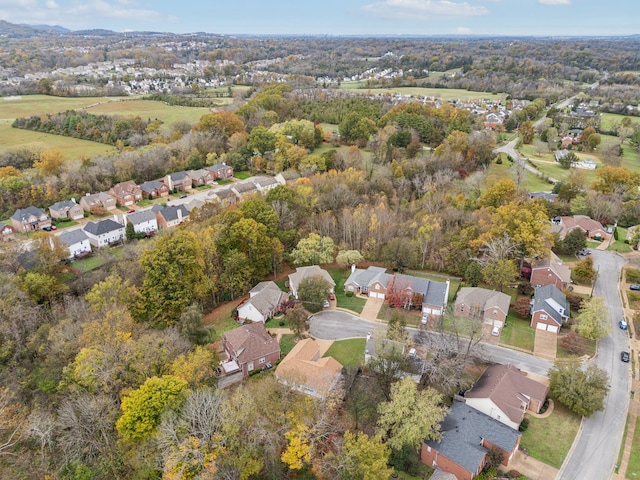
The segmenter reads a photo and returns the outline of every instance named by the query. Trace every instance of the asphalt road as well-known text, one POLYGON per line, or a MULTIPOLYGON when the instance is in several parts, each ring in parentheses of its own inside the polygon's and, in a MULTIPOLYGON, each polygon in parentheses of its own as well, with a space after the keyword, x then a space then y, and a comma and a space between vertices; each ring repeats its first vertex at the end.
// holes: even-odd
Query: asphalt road
MULTIPOLYGON (((386 325, 362 319, 346 312, 331 310, 319 312, 310 319, 310 334, 317 339, 335 340, 358 337, 366 337, 367 333, 382 329, 386 329, 386 325)), ((495 345, 481 344, 478 354, 489 361, 504 364, 510 363, 523 370, 540 375, 546 376, 552 362, 524 353, 495 345)), ((414 335, 419 331, 414 328, 408 328, 410 335, 414 335)))
POLYGON ((594 265, 598 272, 598 277, 595 284, 594 295, 604 297, 610 313, 612 326, 611 334, 600 341, 597 356, 593 361, 601 368, 608 372, 610 379, 610 391, 605 401, 605 409, 584 420, 583 427, 581 432, 557 477, 562 480, 589 479, 600 480, 612 477, 622 439, 629 402, 630 364, 621 362, 620 355, 621 350, 629 350, 629 340, 627 332, 619 329, 618 322, 623 313, 618 287, 619 274, 625 260, 613 252, 592 250, 594 265))

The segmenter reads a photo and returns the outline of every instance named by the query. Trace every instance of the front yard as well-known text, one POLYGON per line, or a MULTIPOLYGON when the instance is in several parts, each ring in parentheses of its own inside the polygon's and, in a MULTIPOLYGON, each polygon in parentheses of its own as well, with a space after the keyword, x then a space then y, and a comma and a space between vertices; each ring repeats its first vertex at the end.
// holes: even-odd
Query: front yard
POLYGON ((530 319, 523 319, 511 312, 511 310, 509 315, 506 320, 506 325, 502 330, 500 338, 500 343, 512 346, 516 348, 531 352, 534 350, 535 331, 530 325, 530 319))
POLYGON ((364 361, 364 354, 366 342, 366 339, 362 338, 358 338, 356 339, 350 339, 335 341, 323 356, 326 357, 332 357, 342 364, 345 367, 356 367, 362 365, 364 361))
POLYGON ((337 307, 347 309, 355 312, 359 314, 361 313, 366 303, 366 299, 355 296, 347 296, 344 291, 344 284, 348 276, 348 271, 338 268, 336 269, 328 269, 328 272, 336 284, 335 287, 336 305, 337 307))

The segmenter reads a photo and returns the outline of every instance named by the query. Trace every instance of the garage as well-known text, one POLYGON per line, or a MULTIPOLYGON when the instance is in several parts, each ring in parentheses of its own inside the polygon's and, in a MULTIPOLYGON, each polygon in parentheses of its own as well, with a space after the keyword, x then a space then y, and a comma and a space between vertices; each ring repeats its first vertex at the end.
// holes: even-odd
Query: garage
POLYGON ((536 328, 539 330, 546 331, 547 329, 547 324, 539 322, 536 324, 536 328))
POLYGON ((374 292, 370 291, 369 293, 369 297, 374 298, 378 298, 383 299, 385 298, 385 294, 383 293, 374 292))
POLYGON ((558 326, 549 325, 547 328, 547 331, 553 333, 557 333, 558 331, 558 326))

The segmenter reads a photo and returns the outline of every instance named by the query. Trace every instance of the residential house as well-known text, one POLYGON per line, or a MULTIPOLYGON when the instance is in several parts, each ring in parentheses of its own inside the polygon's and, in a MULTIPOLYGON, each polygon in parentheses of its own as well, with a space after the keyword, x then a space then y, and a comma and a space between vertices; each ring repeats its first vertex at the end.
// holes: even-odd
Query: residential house
POLYGON ((69 231, 62 232, 59 236, 60 241, 66 245, 69 251, 69 258, 72 259, 86 255, 92 251, 91 245, 88 237, 84 230, 77 228, 69 231))
POLYGON ((310 396, 323 399, 335 388, 339 382, 343 366, 338 361, 331 357, 321 357, 319 344, 314 340, 310 338, 299 341, 277 367, 275 373, 277 381, 310 396))
POLYGON ((216 178, 213 172, 209 170, 205 169, 200 169, 196 170, 190 170, 186 172, 191 180, 193 188, 194 187, 213 184, 216 178))
POLYGON ((64 219, 78 220, 84 218, 84 211, 81 205, 79 205, 74 199, 57 202, 49 207, 49 213, 51 218, 57 220, 64 219))
POLYGON ((397 305, 409 307, 421 307, 423 314, 430 316, 441 316, 447 303, 450 282, 443 283, 403 274, 396 274, 388 289, 387 299, 391 293, 390 302, 397 305))
POLYGON ((175 190, 184 192, 192 189, 192 181, 186 171, 182 171, 166 175, 163 180, 169 189, 169 191, 175 190))
POLYGON ((40 230, 51 227, 51 218, 41 209, 34 206, 30 206, 23 209, 17 209, 10 219, 14 230, 23 233, 40 230))
POLYGON ((296 170, 286 170, 275 175, 275 180, 282 185, 291 184, 296 182, 300 177, 300 173, 296 170))
POLYGON ((115 209, 117 205, 115 198, 106 192, 100 192, 96 194, 88 194, 81 198, 80 203, 84 211, 94 214, 100 215, 115 209))
POLYGON ((559 223, 552 225, 552 231, 558 233, 562 239, 572 230, 577 228, 583 231, 588 238, 598 238, 605 240, 609 238, 609 235, 601 223, 584 215, 576 215, 574 216, 562 216, 559 223))
POLYGON ((493 129, 497 128, 498 125, 502 125, 503 121, 502 117, 496 113, 491 112, 493 113, 490 113, 485 117, 484 126, 485 129, 493 129))
POLYGON ((131 181, 122 182, 115 185, 107 192, 116 199, 117 206, 128 206, 133 205, 143 199, 143 194, 141 188, 135 182, 131 181))
POLYGON ((180 205, 163 207, 155 204, 152 210, 156 215, 158 227, 162 229, 175 227, 189 220, 190 213, 184 205, 180 205))
POLYGON ((395 378, 400 379, 410 377, 414 382, 419 383, 423 369, 423 360, 417 356, 415 348, 408 348, 406 343, 371 334, 367 334, 365 348, 364 357, 365 365, 375 359, 380 362, 387 364, 387 370, 394 372, 395 378), (401 365, 397 364, 397 357, 405 357, 401 365), (405 367, 406 364, 409 368, 405 367))
POLYGON ((212 201, 216 201, 225 206, 234 206, 237 202, 239 198, 233 190, 229 188, 218 188, 211 191, 207 194, 207 198, 212 201))
POLYGON ((184 203, 185 208, 187 209, 190 214, 194 209, 203 207, 204 206, 206 202, 203 201, 196 198, 194 198, 189 201, 190 202, 184 203))
POLYGON ((249 181, 243 181, 241 182, 237 182, 230 186, 231 191, 235 193, 238 198, 241 198, 247 195, 254 194, 258 192, 258 190, 254 183, 249 181))
POLYGON ((570 151, 565 148, 559 150, 554 153, 555 161, 558 162, 559 162, 568 155, 569 155, 570 151))
POLYGON ((547 192, 532 192, 528 195, 530 200, 535 200, 539 199, 546 200, 552 203, 553 203, 557 200, 558 196, 558 194, 547 192))
POLYGON ((520 445, 521 435, 518 431, 459 401, 455 400, 441 425, 442 438, 440 442, 429 440, 422 443, 421 456, 421 461, 433 468, 438 468, 446 472, 454 474, 458 480, 471 480, 480 473, 489 462, 488 454, 490 449, 497 448, 503 455, 502 465, 508 467, 510 461, 520 445))
POLYGON ((518 430, 526 412, 539 413, 547 397, 549 387, 527 376, 513 365, 492 365, 486 369, 484 373, 476 382, 471 389, 467 390, 464 395, 466 404, 512 428, 518 430))
POLYGON ((289 286, 291 293, 295 299, 298 299, 298 289, 302 281, 307 278, 319 277, 327 282, 329 286, 327 294, 334 292, 335 282, 326 270, 322 269, 317 265, 312 266, 298 267, 295 272, 289 275, 289 286))
POLYGON ((229 179, 233 177, 234 173, 233 167, 224 163, 220 163, 209 167, 205 167, 205 169, 210 171, 214 174, 214 179, 216 180, 223 179, 221 180, 229 179))
POLYGON ((280 359, 280 347, 276 338, 271 336, 266 330, 263 322, 256 322, 258 323, 247 324, 222 334, 223 346, 224 350, 227 354, 229 360, 235 362, 242 372, 245 377, 254 370, 263 368, 269 363, 273 365, 280 359))
POLYGON ((566 289, 571 280, 571 269, 565 265, 555 253, 551 252, 548 258, 536 260, 531 267, 531 272, 530 283, 534 286, 539 286, 552 285, 561 290, 566 289))
POLYGON ((239 306, 237 307, 238 317, 241 320, 249 320, 253 322, 265 322, 277 312, 284 302, 288 299, 288 295, 280 289, 276 283, 272 281, 265 281, 259 283, 249 292, 250 298, 239 306))
POLYGON ((511 299, 510 296, 504 293, 477 287, 462 287, 457 295, 454 308, 455 314, 460 317, 475 318, 482 320, 485 323, 495 326, 503 327, 507 317, 511 299))
POLYGON ((548 285, 536 288, 531 309, 531 327, 541 330, 557 333, 562 325, 568 320, 570 313, 570 307, 565 295, 557 288, 553 285, 548 285))
POLYGON ((158 230, 158 224, 155 212, 149 209, 129 214, 126 215, 126 221, 132 224, 136 233, 142 233, 149 234, 158 230))
POLYGON ((140 185, 140 188, 143 196, 149 199, 153 199, 161 197, 165 197, 169 195, 169 187, 164 182, 157 180, 153 180, 151 181, 145 182, 140 185))
POLYGON ((371 297, 384 299, 386 294, 387 289, 393 278, 393 275, 386 273, 386 269, 382 267, 370 266, 366 269, 357 269, 353 265, 351 273, 344 285, 345 292, 353 292, 357 294, 366 295, 371 297))
POLYGON ((9 241, 14 239, 15 237, 15 228, 10 224, 2 222, 0 222, 0 241, 9 241))
POLYGON ((583 159, 579 162, 573 162, 570 167, 589 170, 595 170, 597 166, 595 160, 588 158, 584 158, 586 159, 583 159))
POLYGON ((262 193, 266 192, 269 190, 274 188, 280 184, 276 179, 272 177, 262 176, 257 176, 259 177, 254 177, 252 181, 258 191, 262 193))
POLYGON ((123 241, 125 238, 125 226, 112 219, 106 219, 96 222, 90 222, 85 225, 84 230, 89 238, 89 242, 94 246, 99 248, 117 243, 123 241))

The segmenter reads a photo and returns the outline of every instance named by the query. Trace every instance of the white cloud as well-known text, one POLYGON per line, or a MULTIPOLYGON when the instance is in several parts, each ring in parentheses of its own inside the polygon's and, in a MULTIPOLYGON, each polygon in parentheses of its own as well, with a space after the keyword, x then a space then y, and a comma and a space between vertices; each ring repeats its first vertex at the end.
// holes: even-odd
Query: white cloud
POLYGON ((49 9, 55 9, 59 8, 59 6, 56 2, 55 0, 46 0, 45 3, 46 7, 49 9))
POLYGON ((571 0, 538 0, 538 3, 544 5, 569 5, 571 4, 571 0))
POLYGON ((457 34, 462 35, 466 35, 471 34, 472 30, 470 28, 466 27, 457 27, 454 33, 457 34))
POLYGON ((489 13, 488 9, 483 6, 473 6, 466 2, 458 2, 447 0, 382 0, 382 1, 366 5, 362 7, 364 11, 377 17, 398 19, 403 20, 425 20, 432 19, 437 17, 441 18, 446 17, 451 18, 476 16, 485 15, 489 13))

